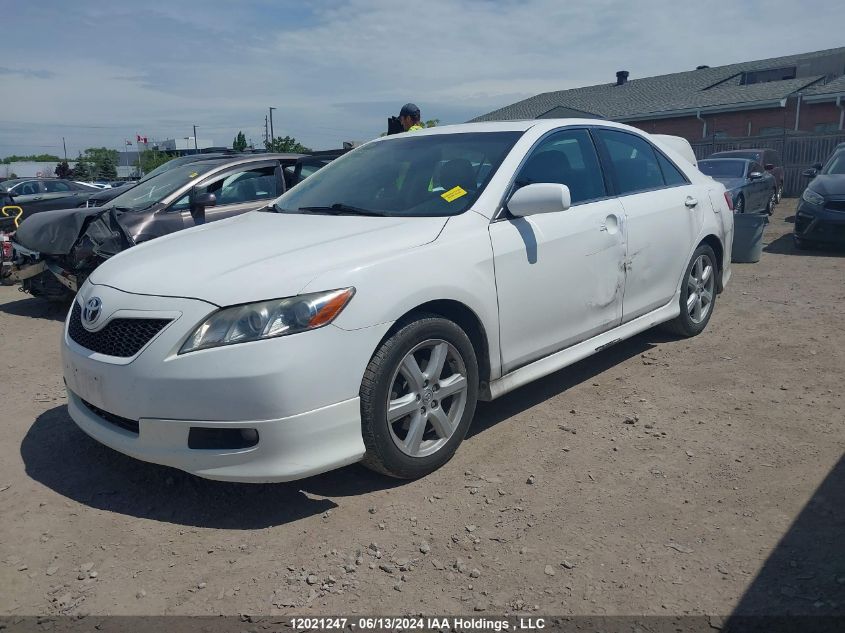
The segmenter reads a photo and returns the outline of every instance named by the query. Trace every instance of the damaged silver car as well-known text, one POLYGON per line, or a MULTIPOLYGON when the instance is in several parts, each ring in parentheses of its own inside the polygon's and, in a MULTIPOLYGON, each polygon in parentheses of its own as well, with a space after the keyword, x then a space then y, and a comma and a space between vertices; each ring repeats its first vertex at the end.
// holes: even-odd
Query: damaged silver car
POLYGON ((20 282, 24 291, 49 300, 64 301, 72 297, 90 273, 101 263, 116 254, 137 244, 193 226, 237 215, 263 207, 286 191, 293 183, 289 174, 304 155, 271 153, 217 158, 190 163, 171 169, 133 187, 101 207, 56 210, 40 213, 24 220, 12 238, 12 265, 2 268, 3 282, 9 284, 20 282))

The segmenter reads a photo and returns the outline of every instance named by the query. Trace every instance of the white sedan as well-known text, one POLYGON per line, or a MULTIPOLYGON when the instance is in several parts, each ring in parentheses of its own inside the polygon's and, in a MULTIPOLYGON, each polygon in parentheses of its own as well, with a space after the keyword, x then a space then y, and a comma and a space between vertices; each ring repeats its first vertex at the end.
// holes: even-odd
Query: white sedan
MULTIPOLYGON (((377 139, 336 160, 262 210, 168 235, 122 252, 97 269, 79 291, 66 322, 62 353, 71 417, 91 437, 123 453, 213 479, 252 482, 290 481, 356 462, 399 478, 421 477, 446 463, 467 433, 478 399, 490 400, 661 323, 681 336, 695 336, 705 328, 729 276, 733 221, 723 186, 703 175, 669 143, 627 126, 592 120, 565 119, 473 124, 436 128, 377 139)), ((191 213, 200 218, 208 197, 198 192, 191 213)))

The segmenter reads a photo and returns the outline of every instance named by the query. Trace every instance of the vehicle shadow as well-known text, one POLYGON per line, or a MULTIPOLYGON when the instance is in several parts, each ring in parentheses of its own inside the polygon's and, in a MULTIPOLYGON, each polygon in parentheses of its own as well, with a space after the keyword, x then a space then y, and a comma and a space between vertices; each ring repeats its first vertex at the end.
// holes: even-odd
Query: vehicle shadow
MULTIPOLYGON (((64 405, 43 412, 35 421, 21 443, 20 452, 27 475, 55 492, 89 507, 131 516, 190 526, 251 530, 286 524, 339 507, 331 498, 354 496, 401 486, 406 482, 379 475, 357 464, 296 482, 272 484, 242 484, 206 480, 172 468, 143 462, 117 452, 90 438, 73 423, 64 405)), ((491 403, 479 403, 475 419, 468 435, 468 440, 498 423, 599 374, 620 362, 647 351, 658 343, 675 340, 656 331, 649 331, 515 391, 491 403)))
POLYGON ((190 526, 248 530, 280 525, 322 513, 338 506, 333 500, 313 496, 352 496, 400 485, 400 481, 384 477, 356 465, 297 482, 273 484, 242 484, 207 480, 172 468, 143 462, 117 452, 91 439, 74 424, 63 405, 44 412, 37 418, 21 443, 20 452, 27 475, 61 495, 89 507, 136 517, 190 526))
POLYGON ((26 297, 18 300, 5 303, 0 303, 0 313, 10 314, 9 315, 43 319, 47 320, 64 321, 70 307, 70 302, 66 303, 50 302, 46 300, 26 295, 26 297))
POLYGON ((593 378, 619 363, 646 352, 659 344, 678 339, 657 329, 652 329, 613 346, 581 361, 522 387, 491 402, 478 402, 475 418, 466 437, 470 438, 485 431, 500 422, 593 378))
POLYGON ((827 245, 821 246, 812 245, 805 249, 800 250, 795 247, 794 241, 791 233, 781 236, 762 248, 764 252, 776 254, 805 256, 816 257, 845 257, 845 247, 838 247, 834 245, 827 245))
MULTIPOLYGON (((800 617, 808 616, 800 627, 795 626, 789 630, 815 631, 820 630, 841 631, 842 619, 845 614, 845 542, 842 537, 845 532, 845 456, 831 470, 774 549, 738 603, 723 630, 733 630, 732 625, 747 625, 756 622, 748 616, 769 616, 760 620, 761 630, 771 630, 778 616, 800 617), (838 627, 829 621, 830 628, 822 628, 827 618, 838 617, 838 627)), ((758 630, 743 626, 735 626, 741 630, 758 630)), ((802 622, 789 620, 794 626, 802 622)))

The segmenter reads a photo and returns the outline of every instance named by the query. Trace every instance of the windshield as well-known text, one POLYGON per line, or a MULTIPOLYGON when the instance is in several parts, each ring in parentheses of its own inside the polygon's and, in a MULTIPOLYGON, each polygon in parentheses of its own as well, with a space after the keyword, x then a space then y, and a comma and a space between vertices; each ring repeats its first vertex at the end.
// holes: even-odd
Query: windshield
POLYGON ((364 215, 405 216, 446 216, 459 214, 468 209, 480 194, 522 132, 491 132, 424 135, 409 135, 371 143, 352 151, 319 170, 278 199, 274 206, 276 211, 286 213, 352 213, 364 215))
POLYGON ((845 151, 835 154, 823 169, 821 173, 825 175, 841 175, 845 174, 845 151))
POLYGON ((699 161, 698 167, 701 172, 715 178, 742 178, 744 174, 746 162, 744 160, 730 159, 715 159, 713 160, 707 160, 699 161))
POLYGON ((177 190, 188 182, 197 178, 219 165, 216 161, 212 163, 193 163, 174 168, 139 184, 111 200, 107 207, 119 207, 130 210, 142 210, 151 206, 177 190))

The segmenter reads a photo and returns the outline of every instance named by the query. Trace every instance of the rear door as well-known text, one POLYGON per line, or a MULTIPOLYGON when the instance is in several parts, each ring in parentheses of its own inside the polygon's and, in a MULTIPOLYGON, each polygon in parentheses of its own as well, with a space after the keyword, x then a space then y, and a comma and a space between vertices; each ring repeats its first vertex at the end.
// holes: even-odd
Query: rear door
POLYGON ((625 211, 627 241, 626 274, 622 322, 627 322, 665 305, 674 298, 679 281, 686 268, 694 243, 703 223, 703 205, 709 204, 707 193, 702 187, 691 184, 679 168, 644 137, 624 131, 599 128, 595 133, 600 142, 602 160, 611 176, 617 194, 625 211))

